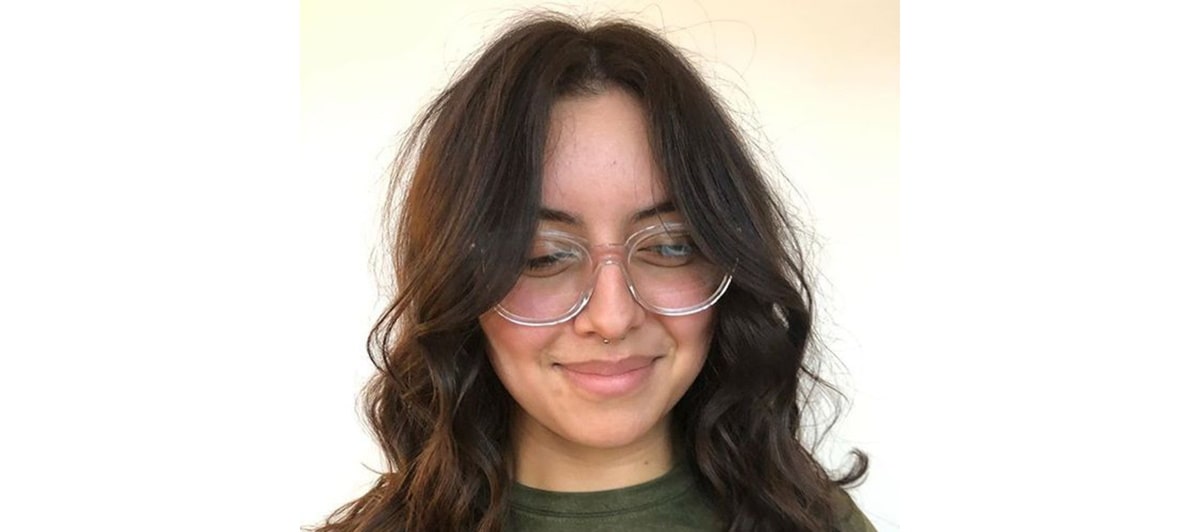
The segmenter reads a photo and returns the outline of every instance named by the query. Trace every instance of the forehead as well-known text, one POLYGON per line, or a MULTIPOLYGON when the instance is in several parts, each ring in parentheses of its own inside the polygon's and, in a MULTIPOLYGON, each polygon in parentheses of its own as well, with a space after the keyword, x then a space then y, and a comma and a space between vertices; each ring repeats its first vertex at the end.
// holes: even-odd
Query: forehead
POLYGON ((566 98, 556 103, 552 111, 542 189, 542 207, 567 212, 590 225, 617 221, 668 199, 665 182, 649 143, 649 133, 643 108, 639 101, 623 90, 611 88, 600 94, 566 98))

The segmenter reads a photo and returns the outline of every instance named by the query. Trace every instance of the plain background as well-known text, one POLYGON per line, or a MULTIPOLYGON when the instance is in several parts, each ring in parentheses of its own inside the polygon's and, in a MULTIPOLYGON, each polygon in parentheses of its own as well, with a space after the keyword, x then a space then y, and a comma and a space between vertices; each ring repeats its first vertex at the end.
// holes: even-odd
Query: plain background
MULTIPOLYGON (((13 4, 0 15, 0 414, 3 423, 0 484, 6 530, 297 530, 355 492, 374 453, 355 418, 353 393, 366 375, 362 331, 378 304, 369 265, 375 169, 414 103, 347 102, 330 120, 382 114, 340 131, 362 136, 307 154, 314 133, 301 127, 300 13, 295 3, 212 2, 182 6, 130 2, 13 4), (358 163, 329 172, 320 160, 348 155, 358 163)), ((687 30, 699 54, 718 52, 712 69, 744 90, 776 155, 799 180, 807 212, 823 239, 822 261, 839 318, 832 333, 851 369, 856 406, 839 433, 871 451, 879 467, 858 494, 880 525, 897 530, 1194 530, 1197 340, 1197 125, 1196 36, 1182 3, 1144 2, 1134 6, 1039 1, 976 6, 960 2, 910 2, 901 9, 901 132, 897 266, 854 270, 860 255, 889 254, 887 241, 863 246, 836 233, 861 221, 876 229, 878 217, 842 207, 872 198, 873 188, 848 198, 809 182, 852 167, 798 140, 816 137, 800 123, 774 125, 769 83, 781 73, 753 74, 763 61, 733 54, 745 33, 726 22, 687 30), (893 288, 856 285, 873 275, 893 288)), ((470 35, 439 32, 416 91, 431 91, 470 35)), ((498 17, 469 10, 426 19, 431 31, 462 20, 464 30, 498 17)), ((788 85, 797 95, 840 73, 811 74, 788 85)), ((759 38, 786 21, 782 15, 752 19, 759 38)), ((838 98, 802 112, 828 124, 838 98)), ((388 21, 381 26, 349 35, 384 39, 388 21)), ((349 69, 345 76, 389 71, 385 65, 349 69)), ((760 41, 761 54, 795 53, 760 41)), ((823 14, 864 4, 829 2, 823 14)), ((723 3, 696 1, 711 13, 723 3)))
MULTIPOLYGON (((301 175, 314 182, 341 182, 347 197, 327 203, 331 217, 361 226, 348 234, 373 236, 373 224, 387 163, 394 154, 397 135, 484 43, 527 8, 541 6, 584 17, 625 16, 656 29, 686 51, 732 109, 751 139, 765 150, 773 173, 790 195, 798 218, 809 227, 810 259, 819 275, 817 309, 821 339, 838 361, 827 363, 825 372, 853 400, 821 450, 827 465, 840 466, 852 445, 866 450, 873 459, 870 481, 853 494, 881 531, 893 531, 902 487, 876 411, 889 390, 887 382, 876 386, 891 350, 898 281, 899 249, 898 122, 899 12, 894 0, 839 4, 752 2, 702 4, 690 1, 642 2, 459 2, 416 6, 382 2, 313 1, 301 5, 301 175)), ((340 437, 329 437, 330 449, 311 464, 324 502, 313 506, 331 508, 358 495, 375 475, 359 464, 383 467, 369 443, 350 439, 362 432, 349 430, 340 437)), ((344 376, 322 392, 327 404, 314 406, 323 423, 338 427, 353 419, 349 401, 368 366, 359 349, 329 355, 313 378, 344 376)), ((376 299, 367 279, 345 287, 361 290, 352 309, 367 309, 376 299)), ((368 271, 361 267, 343 272, 345 280, 359 279, 368 271)), ((347 255, 365 259, 371 250, 365 247, 347 255)))

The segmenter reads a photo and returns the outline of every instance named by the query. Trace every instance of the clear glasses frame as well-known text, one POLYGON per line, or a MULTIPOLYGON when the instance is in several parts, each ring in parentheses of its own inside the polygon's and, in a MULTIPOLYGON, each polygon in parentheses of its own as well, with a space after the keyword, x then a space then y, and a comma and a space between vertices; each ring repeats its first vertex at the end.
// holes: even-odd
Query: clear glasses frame
POLYGON ((732 281, 732 272, 726 271, 713 294, 701 303, 681 309, 662 308, 649 303, 640 295, 629 271, 629 262, 643 240, 663 232, 677 231, 688 232, 686 225, 678 222, 670 222, 646 227, 630 235, 624 243, 600 244, 591 244, 585 239, 569 233, 558 231, 543 231, 538 234, 572 242, 586 254, 588 260, 594 262, 590 280, 574 305, 559 317, 541 320, 533 319, 515 314, 503 306, 503 301, 493 308, 499 315, 516 324, 533 327, 541 327, 557 325, 574 319, 589 303, 602 267, 614 265, 620 268, 627 288, 635 301, 646 310, 664 316, 685 316, 701 312, 713 306, 724 295, 732 281), (593 250, 608 250, 594 255, 593 250), (601 259, 592 261, 597 255, 601 259))

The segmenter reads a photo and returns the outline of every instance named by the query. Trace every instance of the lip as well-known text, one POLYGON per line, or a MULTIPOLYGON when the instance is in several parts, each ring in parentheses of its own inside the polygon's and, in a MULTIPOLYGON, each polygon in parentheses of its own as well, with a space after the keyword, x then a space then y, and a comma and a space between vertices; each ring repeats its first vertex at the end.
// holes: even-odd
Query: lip
POLYGON ((654 363, 661 357, 635 356, 616 360, 595 360, 566 364, 556 364, 566 378, 576 387, 595 396, 604 397, 615 397, 628 394, 640 388, 648 379, 654 367, 654 363))

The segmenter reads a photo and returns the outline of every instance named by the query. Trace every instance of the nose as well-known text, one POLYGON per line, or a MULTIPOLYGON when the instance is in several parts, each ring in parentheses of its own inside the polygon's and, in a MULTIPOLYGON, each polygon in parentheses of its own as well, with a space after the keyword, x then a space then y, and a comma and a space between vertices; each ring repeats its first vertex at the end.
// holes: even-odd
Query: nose
POLYGON ((630 331, 640 326, 645 320, 645 311, 635 299, 630 291, 623 269, 618 261, 610 259, 598 264, 591 296, 587 304, 576 317, 573 325, 577 333, 583 336, 593 335, 608 339, 618 339, 626 337, 630 331))

